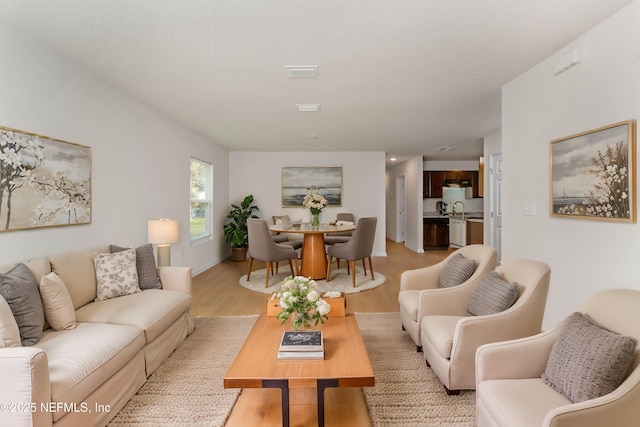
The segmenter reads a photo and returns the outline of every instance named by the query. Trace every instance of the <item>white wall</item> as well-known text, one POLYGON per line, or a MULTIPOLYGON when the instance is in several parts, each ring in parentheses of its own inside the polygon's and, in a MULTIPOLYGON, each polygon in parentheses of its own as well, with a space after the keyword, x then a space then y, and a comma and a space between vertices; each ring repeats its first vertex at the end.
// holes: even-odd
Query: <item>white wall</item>
POLYGON ((139 245, 147 242, 147 219, 165 217, 179 220, 180 242, 172 245, 172 265, 192 266, 198 271, 227 256, 220 229, 227 209, 228 189, 227 152, 129 95, 9 25, 3 22, 0 26, 0 50, 5 58, 0 69, 0 125, 92 147, 92 224, 86 225, 36 229, 0 233, 0 266, 44 255, 89 248, 104 244, 139 245), (214 198, 225 201, 214 206, 214 240, 192 247, 189 242, 189 164, 190 156, 213 163, 215 176, 214 198))
POLYGON ((389 170, 386 174, 388 227, 393 227, 393 230, 388 230, 387 235, 390 239, 394 239, 397 233, 396 226, 396 211, 395 207, 396 193, 396 177, 405 176, 405 213, 406 217, 405 240, 405 246, 410 249, 419 253, 423 253, 423 207, 422 202, 423 198, 423 171, 422 156, 417 156, 389 170))
POLYGON ((321 214, 321 222, 331 222, 339 212, 352 212, 358 218, 374 216, 378 218, 373 256, 386 256, 385 232, 385 152, 229 152, 229 202, 238 204, 247 194, 253 194, 255 203, 260 209, 258 216, 267 220, 270 225, 272 215, 287 214, 292 220, 301 219, 305 222, 309 221, 309 211, 302 208, 282 208, 282 168, 302 166, 313 167, 342 167, 343 179, 342 207, 327 207, 321 214))
POLYGON ((504 167, 504 223, 503 260, 525 257, 545 261, 552 267, 551 284, 544 327, 553 325, 572 312, 582 301, 599 290, 618 287, 640 289, 640 266, 639 258, 640 225, 550 217, 549 212, 549 141, 555 139, 625 120, 640 118, 640 1, 634 1, 630 5, 504 87, 502 99, 502 140, 504 167), (584 54, 582 63, 556 77, 553 72, 554 62, 574 48, 581 48, 584 54), (523 216, 524 202, 536 202, 536 216, 523 216))

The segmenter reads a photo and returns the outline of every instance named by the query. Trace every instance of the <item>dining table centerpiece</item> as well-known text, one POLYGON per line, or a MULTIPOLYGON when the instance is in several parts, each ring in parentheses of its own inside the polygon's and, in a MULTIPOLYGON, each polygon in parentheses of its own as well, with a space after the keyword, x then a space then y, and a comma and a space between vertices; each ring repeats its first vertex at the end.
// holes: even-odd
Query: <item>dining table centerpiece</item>
POLYGON ((283 323, 291 318, 291 326, 293 330, 297 330, 301 328, 307 330, 320 323, 324 324, 331 307, 321 296, 316 289, 316 282, 312 279, 301 276, 289 276, 284 279, 280 292, 276 295, 279 299, 282 310, 277 314, 277 318, 283 323))
POLYGON ((320 221, 319 216, 322 211, 328 204, 327 198, 316 192, 317 188, 309 187, 303 202, 303 207, 309 209, 312 217, 311 222, 311 226, 320 226, 320 221))

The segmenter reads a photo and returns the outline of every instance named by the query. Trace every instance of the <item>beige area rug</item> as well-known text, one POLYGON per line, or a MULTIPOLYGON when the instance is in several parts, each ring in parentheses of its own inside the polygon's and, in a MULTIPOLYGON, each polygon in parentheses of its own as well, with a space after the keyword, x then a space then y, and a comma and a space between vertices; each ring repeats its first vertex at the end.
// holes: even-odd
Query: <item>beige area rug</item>
MULTIPOLYGON (((375 280, 371 280, 371 275, 368 269, 366 277, 361 268, 356 268, 356 288, 353 287, 351 276, 347 274, 346 268, 331 269, 331 279, 328 283, 324 279, 316 280, 317 285, 316 289, 321 292, 334 291, 340 291, 346 294, 356 293, 375 288, 385 283, 386 277, 374 270, 375 280)), ((283 280, 292 274, 288 265, 280 265, 278 274, 269 277, 269 287, 265 288, 266 269, 262 269, 251 272, 250 281, 247 281, 247 274, 243 275, 239 281, 240 285, 250 290, 261 293, 267 294, 271 294, 279 291, 283 280)))
POLYGON ((109 426, 164 427, 179 427, 183 426, 206 427, 223 426, 227 419, 240 393, 241 389, 223 389, 223 378, 256 321, 257 316, 240 316, 236 317, 195 318, 196 329, 149 378, 143 386, 110 423, 109 426))
POLYGON ((457 396, 448 396, 440 381, 431 369, 427 367, 422 353, 416 352, 415 345, 406 331, 402 331, 398 312, 392 313, 357 313, 356 317, 368 352, 375 376, 375 387, 362 388, 373 426, 475 427, 475 391, 463 391, 457 396))
MULTIPOLYGON (((202 427, 223 426, 241 390, 223 388, 223 377, 256 320, 253 316, 196 318, 196 330, 152 375, 138 392, 108 425, 115 427, 129 426, 144 427, 170 427, 193 426, 202 427)), ((376 386, 362 388, 373 426, 471 427, 475 425, 475 392, 463 392, 458 396, 447 396, 439 380, 426 365, 421 354, 415 351, 415 347, 406 332, 402 331, 398 313, 357 313, 356 317, 372 363, 376 386)))

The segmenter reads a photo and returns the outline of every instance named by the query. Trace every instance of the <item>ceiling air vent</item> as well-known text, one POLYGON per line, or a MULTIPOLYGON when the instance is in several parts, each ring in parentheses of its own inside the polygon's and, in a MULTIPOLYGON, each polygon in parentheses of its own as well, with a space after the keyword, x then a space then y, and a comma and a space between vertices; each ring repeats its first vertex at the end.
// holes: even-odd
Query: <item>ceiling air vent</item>
POLYGON ((320 110, 320 104, 296 104, 299 112, 319 112, 320 110))
POLYGON ((307 65, 303 66, 284 66, 287 70, 288 76, 290 78, 317 78, 319 74, 318 71, 318 66, 314 65, 307 65))

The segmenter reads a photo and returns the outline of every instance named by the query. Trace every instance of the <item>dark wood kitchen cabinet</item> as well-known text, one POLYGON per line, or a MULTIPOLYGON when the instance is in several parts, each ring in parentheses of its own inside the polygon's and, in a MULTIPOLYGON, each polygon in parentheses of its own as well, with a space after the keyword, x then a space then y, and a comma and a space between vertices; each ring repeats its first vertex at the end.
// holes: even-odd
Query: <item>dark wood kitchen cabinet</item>
POLYGON ((425 218, 423 221, 423 248, 426 249, 447 248, 449 245, 449 222, 448 218, 425 218))
POLYGON ((443 194, 442 190, 445 181, 455 181, 468 183, 468 184, 472 189, 473 198, 481 197, 478 171, 423 171, 423 198, 442 198, 443 194))

